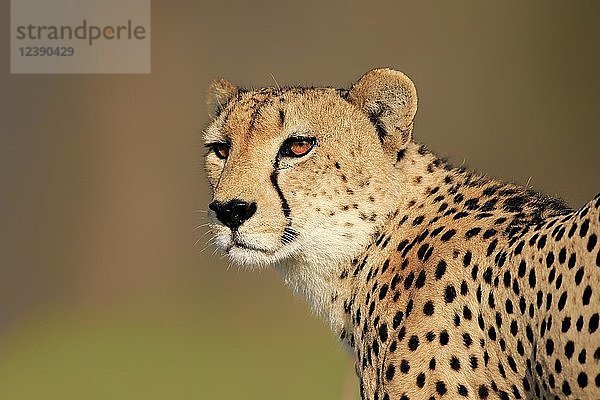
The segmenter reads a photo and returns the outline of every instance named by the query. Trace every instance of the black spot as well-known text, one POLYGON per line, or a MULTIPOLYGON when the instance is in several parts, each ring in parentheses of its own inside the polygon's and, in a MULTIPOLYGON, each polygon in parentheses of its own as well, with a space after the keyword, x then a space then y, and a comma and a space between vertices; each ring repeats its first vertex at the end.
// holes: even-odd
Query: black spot
POLYGON ((472 255, 471 251, 467 251, 464 256, 463 261, 463 266, 467 267, 468 266, 470 265, 472 257, 472 255))
POLYGON ((584 388, 587 386, 588 382, 588 378, 586 373, 582 372, 578 375, 577 380, 578 384, 580 388, 584 388))
POLYGON ((444 260, 440 260, 436 268, 435 274, 435 278, 438 280, 442 278, 446 271, 447 265, 445 261, 444 260))
POLYGON ((412 299, 410 299, 407 304, 405 314, 407 319, 409 317, 411 313, 413 308, 413 304, 414 304, 412 299))
POLYGON ((449 335, 447 331, 446 330, 442 330, 444 331, 441 331, 439 337, 441 346, 442 345, 447 345, 449 341, 449 335))
POLYGON ((431 233, 431 237, 434 237, 438 235, 444 228, 443 226, 439 227, 438 227, 434 229, 431 233))
POLYGON ((519 265, 518 271, 518 275, 521 279, 522 278, 525 276, 526 270, 526 264, 525 260, 521 260, 521 261, 519 265))
POLYGON ((505 303, 505 309, 507 313, 508 314, 512 314, 514 312, 513 305, 512 301, 509 299, 507 299, 505 303))
POLYGON ((484 272, 483 274, 483 278, 486 283, 491 284, 492 278, 492 270, 489 266, 484 272))
POLYGON ((398 325, 399 326, 403 319, 404 315, 402 311, 397 311, 393 319, 393 329, 397 329, 398 325))
POLYGON ((588 326, 588 329, 589 333, 593 333, 598 329, 599 323, 599 317, 600 317, 598 313, 594 313, 590 318, 588 326))
POLYGON ((409 339, 408 346, 409 350, 414 351, 418 348, 419 344, 419 340, 418 336, 414 335, 412 335, 409 339))
POLYGON ((428 342, 432 342, 435 339, 436 335, 433 331, 429 331, 426 335, 426 339, 428 342))
POLYGON ((421 372, 417 377, 416 379, 416 383, 419 388, 423 388, 425 383, 425 374, 421 372))
POLYGON ((575 277, 575 284, 578 286, 581 282, 583 278, 584 272, 584 267, 582 267, 576 272, 575 277))
POLYGON ((559 263, 563 265, 566 260, 566 248, 564 247, 563 246, 559 252, 559 263))
POLYGON ((491 255, 495 249, 498 243, 498 239, 494 239, 489 245, 487 249, 486 256, 491 256, 491 255))
POLYGON ((421 288, 424 286, 426 277, 426 273, 425 270, 421 270, 415 282, 415 288, 421 288))
POLYGON ((436 383, 436 392, 441 396, 443 396, 447 391, 447 389, 445 384, 443 381, 439 381, 437 382, 436 383))
POLYGON ((589 227, 589 219, 587 219, 582 223, 579 234, 581 238, 582 237, 585 237, 588 231, 589 227))
POLYGON ((395 368, 394 364, 389 364, 386 370, 385 375, 387 381, 391 381, 393 378, 395 374, 395 368))
POLYGON ((483 235, 483 239, 488 239, 496 234, 498 232, 494 229, 489 229, 485 231, 483 235))
POLYGON ((528 278, 529 284, 529 286, 532 288, 534 288, 536 284, 536 277, 534 268, 533 267, 530 271, 529 276, 529 280, 528 278))
POLYGON ((538 241, 537 246, 538 249, 543 249, 545 247, 546 243, 547 235, 546 236, 545 234, 541 236, 538 241))
POLYGON ((507 359, 509 366, 513 372, 517 373, 518 371, 516 363, 513 357, 512 356, 508 356, 507 359))
POLYGON ((564 382, 563 380, 562 391, 563 393, 568 396, 569 395, 572 393, 569 383, 565 380, 564 382))
POLYGON ((572 341, 568 341, 565 346, 564 348, 564 352, 565 356, 569 359, 571 358, 574 352, 574 342, 572 341))
POLYGON ((463 308, 463 317, 468 320, 471 320, 472 318, 472 313, 470 309, 465 305, 463 308))
POLYGON ((487 399, 489 395, 489 391, 487 387, 484 385, 480 385, 478 389, 478 395, 480 399, 487 399))
POLYGON ((379 328, 378 330, 380 339, 383 344, 387 339, 388 337, 387 324, 383 323, 379 328))
POLYGON ((503 207, 505 211, 512 212, 520 212, 525 202, 525 198, 522 196, 516 196, 506 200, 503 207))
POLYGON ((459 386, 458 384, 458 391, 459 395, 464 396, 462 397, 467 397, 468 395, 468 391, 466 387, 464 385, 460 384, 459 386))
POLYGON ((587 285, 585 289, 582 297, 583 305, 589 305, 592 293, 592 291, 591 286, 587 285))
POLYGON ((402 359, 400 365, 400 370, 403 374, 407 374, 408 373, 410 369, 410 365, 408 361, 406 359, 402 359))
MULTIPOLYGON (((384 273, 389 267, 389 263, 390 263, 389 259, 385 259, 387 260, 383 262, 381 273, 384 273)), ((388 239, 389 241, 389 236, 388 239)))
POLYGON ((578 356, 578 360, 580 364, 585 364, 586 360, 586 349, 582 349, 578 356))
POLYGON ((375 356, 376 357, 380 356, 379 355, 379 345, 376 339, 374 339, 372 345, 372 349, 375 356))
POLYGON ((400 277, 398 273, 396 273, 393 277, 390 284, 390 288, 391 290, 395 290, 400 280, 400 277))
POLYGON ((456 314, 455 312, 454 317, 454 325, 458 327, 459 325, 460 327, 460 317, 457 312, 456 314))
POLYGON ((450 368, 451 368, 456 371, 459 371, 460 369, 460 361, 457 356, 452 356, 450 359, 450 368))
POLYGON ((395 339, 391 344, 389 350, 391 353, 395 352, 395 351, 397 348, 397 342, 395 339))
POLYGON ((399 243, 397 247, 397 251, 400 252, 404 249, 409 242, 409 240, 405 239, 399 243))
POLYGON ((477 227, 476 227, 469 230, 465 233, 465 238, 468 239, 469 239, 475 236, 481 232, 481 228, 477 227))
POLYGON ((494 327, 492 325, 488 330, 488 336, 489 336, 491 340, 495 341, 496 339, 496 331, 494 327))
POLYGON ((412 225, 414 226, 418 225, 422 223, 424 219, 424 215, 419 215, 421 216, 418 216, 413 220, 412 225))
POLYGON ((447 231, 440 237, 440 240, 444 241, 448 241, 449 240, 456 234, 456 230, 455 229, 451 229, 447 231))
POLYGON ((571 269, 574 268, 576 261, 576 254, 573 252, 569 258, 568 262, 568 266, 570 270, 571 269))
POLYGON ((414 272, 411 271, 407 276, 404 281, 404 287, 406 290, 410 289, 414 280, 414 272))
POLYGON ((525 243, 522 239, 517 245, 515 248, 514 253, 516 255, 522 254, 521 253, 525 243))
POLYGON ((455 220, 457 220, 465 217, 469 215, 467 212, 465 212, 461 211, 461 212, 456 213, 453 218, 455 220))
POLYGON ((467 200, 466 200, 464 204, 467 209, 472 210, 476 210, 478 207, 478 202, 476 198, 471 198, 467 200))
POLYGON ((547 255, 546 260, 546 264, 547 268, 549 268, 553 265, 555 258, 554 254, 551 250, 547 255))
POLYGON ((404 326, 402 327, 401 327, 398 333, 398 340, 401 341, 404 339, 406 332, 406 330, 404 326))
POLYGON ((498 363, 498 370, 500 374, 503 378, 506 378, 506 374, 503 366, 502 363, 498 363))
POLYGON ((476 356, 470 356, 469 362, 472 369, 474 370, 478 368, 478 360, 476 356))
POLYGON ((509 270, 506 270, 503 276, 503 283, 506 288, 510 287, 511 281, 511 275, 509 270))
POLYGON ((387 284, 383 284, 380 290, 379 295, 379 300, 382 300, 386 295, 388 290, 388 286, 387 284))
POLYGON ((596 246, 597 240, 597 235, 595 234, 591 234, 588 240, 587 247, 588 252, 591 252, 594 248, 596 246))
POLYGON ((453 285, 448 285, 445 290, 444 295, 444 299, 446 303, 450 303, 453 302, 456 296, 456 291, 453 285))
POLYGON ((478 271, 479 268, 477 264, 475 265, 474 265, 471 272, 471 276, 474 281, 478 280, 477 279, 478 271))

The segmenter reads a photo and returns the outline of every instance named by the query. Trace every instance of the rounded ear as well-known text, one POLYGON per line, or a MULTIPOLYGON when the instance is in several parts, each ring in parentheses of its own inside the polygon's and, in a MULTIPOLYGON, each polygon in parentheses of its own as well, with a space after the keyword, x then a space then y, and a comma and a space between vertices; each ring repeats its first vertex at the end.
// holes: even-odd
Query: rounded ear
POLYGON ((385 150, 397 151, 406 147, 412 138, 413 120, 417 110, 417 94, 413 82, 401 72, 386 68, 371 70, 362 76, 351 88, 347 100, 365 112, 375 127, 385 150))
POLYGON ((215 118, 222 112, 231 98, 237 95, 239 91, 238 87, 237 87, 225 79, 218 79, 213 81, 212 81, 209 87, 207 102, 211 117, 215 118))

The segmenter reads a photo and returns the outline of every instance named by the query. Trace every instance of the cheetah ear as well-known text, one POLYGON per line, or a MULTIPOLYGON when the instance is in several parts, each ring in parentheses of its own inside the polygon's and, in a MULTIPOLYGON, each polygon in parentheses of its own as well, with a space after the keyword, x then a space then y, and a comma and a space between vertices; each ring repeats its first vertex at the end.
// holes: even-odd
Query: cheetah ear
POLYGON ((228 81, 224 79, 218 79, 211 82, 208 92, 208 97, 207 101, 211 117, 214 118, 218 116, 224 109, 229 101, 239 92, 239 88, 228 81))
POLYGON ((412 137, 413 120, 417 109, 417 94, 413 82, 401 72, 385 68, 371 70, 362 76, 352 87, 348 95, 348 101, 366 113, 373 124, 385 149, 395 152, 406 147, 412 137))

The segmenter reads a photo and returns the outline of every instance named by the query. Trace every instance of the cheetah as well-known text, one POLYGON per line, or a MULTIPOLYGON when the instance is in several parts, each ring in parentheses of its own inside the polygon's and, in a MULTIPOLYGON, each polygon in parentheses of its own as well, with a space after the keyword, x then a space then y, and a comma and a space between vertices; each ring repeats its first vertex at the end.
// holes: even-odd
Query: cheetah
POLYGON ((572 210, 562 201, 511 183, 505 183, 452 166, 412 139, 413 123, 417 108, 416 87, 405 74, 391 69, 374 69, 362 76, 349 90, 332 88, 270 87, 247 91, 221 79, 212 83, 209 96, 212 120, 205 132, 206 153, 205 167, 213 195, 209 216, 216 244, 234 263, 251 268, 274 267, 293 291, 306 298, 314 312, 324 318, 355 360, 362 399, 600 399, 600 244, 600 195, 579 210, 572 210))

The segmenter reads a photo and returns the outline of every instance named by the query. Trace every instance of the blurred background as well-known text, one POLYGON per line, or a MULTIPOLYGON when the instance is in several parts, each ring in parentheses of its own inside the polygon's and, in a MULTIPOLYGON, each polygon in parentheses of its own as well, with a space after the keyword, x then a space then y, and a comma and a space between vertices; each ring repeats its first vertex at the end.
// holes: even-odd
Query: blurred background
POLYGON ((406 72, 416 83, 420 101, 414 137, 453 162, 565 198, 573 207, 579 207, 600 190, 599 132, 600 86, 600 3, 592 1, 418 2, 309 2, 253 1, 209 2, 188 0, 152 2, 152 74, 144 75, 9 75, 9 1, 2 0, 0 62, 0 399, 355 399, 357 393, 351 362, 324 324, 282 285, 274 271, 248 272, 230 268, 222 257, 215 255, 202 226, 209 194, 202 168, 201 130, 209 123, 204 98, 209 81, 220 76, 248 87, 278 84, 302 84, 347 87, 371 67, 389 66, 406 72))

